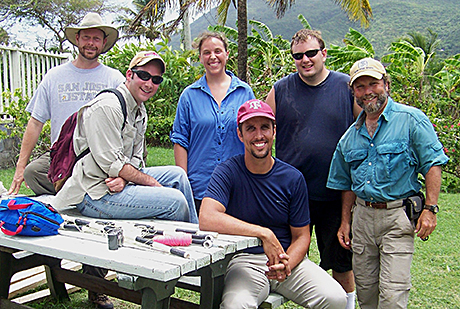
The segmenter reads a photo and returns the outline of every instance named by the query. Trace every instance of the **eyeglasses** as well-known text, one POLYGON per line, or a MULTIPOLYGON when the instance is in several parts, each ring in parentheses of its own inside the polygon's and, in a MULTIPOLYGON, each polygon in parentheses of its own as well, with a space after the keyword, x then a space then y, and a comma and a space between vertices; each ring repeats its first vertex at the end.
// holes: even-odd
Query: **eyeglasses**
POLYGON ((303 53, 293 53, 292 56, 295 60, 302 60, 304 55, 308 57, 308 58, 312 58, 316 56, 319 51, 321 51, 321 49, 312 49, 314 50, 309 50, 303 53))
POLYGON ((154 84, 158 85, 162 83, 163 79, 163 77, 161 76, 153 76, 147 72, 142 70, 132 69, 132 73, 133 71, 141 80, 146 81, 150 80, 151 79, 153 83, 154 84))

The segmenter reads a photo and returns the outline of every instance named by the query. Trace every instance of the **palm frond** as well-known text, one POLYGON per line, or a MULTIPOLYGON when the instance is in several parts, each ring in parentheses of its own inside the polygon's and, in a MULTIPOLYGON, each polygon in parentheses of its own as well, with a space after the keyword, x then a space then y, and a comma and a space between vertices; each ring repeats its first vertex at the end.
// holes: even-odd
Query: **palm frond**
POLYGON ((332 0, 336 3, 339 4, 342 8, 347 14, 350 20, 355 21, 360 21, 361 25, 368 28, 370 21, 373 17, 372 9, 368 0, 332 0))
POLYGON ((277 18, 282 18, 287 10, 288 9, 295 3, 295 0, 267 0, 268 4, 274 8, 276 15, 277 18))
POLYGON ((312 27, 311 26, 305 17, 301 14, 299 14, 298 17, 298 19, 301 23, 305 29, 310 29, 311 31, 312 27))
POLYGON ((262 34, 263 39, 267 40, 268 41, 273 41, 273 35, 269 27, 265 24, 259 21, 253 20, 249 20, 248 22, 252 27, 257 28, 259 33, 262 32, 263 36, 262 34))
POLYGON ((375 53, 374 49, 372 45, 366 37, 358 31, 352 28, 349 28, 349 32, 345 35, 344 42, 346 45, 350 45, 358 47, 367 51, 367 53, 371 55, 371 57, 374 57, 375 53))

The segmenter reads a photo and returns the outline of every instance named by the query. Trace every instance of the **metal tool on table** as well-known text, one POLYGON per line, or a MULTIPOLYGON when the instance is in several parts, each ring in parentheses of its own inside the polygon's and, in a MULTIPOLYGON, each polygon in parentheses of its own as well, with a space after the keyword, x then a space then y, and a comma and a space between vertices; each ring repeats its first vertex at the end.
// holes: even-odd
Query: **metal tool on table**
POLYGON ((187 258, 191 255, 184 250, 178 248, 174 248, 160 243, 155 243, 151 240, 141 241, 136 238, 139 236, 132 235, 132 239, 126 236, 122 227, 117 225, 113 222, 109 221, 102 221, 100 220, 93 222, 81 219, 73 219, 71 220, 67 219, 64 223, 62 227, 65 230, 102 236, 106 236, 109 250, 116 250, 122 247, 138 249, 141 248, 155 250, 187 258))

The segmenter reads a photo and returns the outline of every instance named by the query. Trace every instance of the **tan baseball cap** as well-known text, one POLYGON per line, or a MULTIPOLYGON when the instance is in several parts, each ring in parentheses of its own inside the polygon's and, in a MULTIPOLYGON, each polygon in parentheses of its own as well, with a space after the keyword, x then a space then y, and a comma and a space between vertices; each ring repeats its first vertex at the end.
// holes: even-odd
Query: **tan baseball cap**
POLYGON ((159 60, 162 65, 162 73, 166 72, 165 71, 166 66, 164 61, 159 54, 154 51, 141 51, 136 54, 131 61, 129 65, 129 69, 131 69, 134 67, 138 66, 142 66, 153 60, 159 60))
POLYGON ((382 79, 382 77, 386 75, 386 71, 383 65, 378 61, 372 58, 364 58, 354 63, 350 70, 350 87, 356 79, 362 76, 368 76, 372 77, 376 79, 382 79))

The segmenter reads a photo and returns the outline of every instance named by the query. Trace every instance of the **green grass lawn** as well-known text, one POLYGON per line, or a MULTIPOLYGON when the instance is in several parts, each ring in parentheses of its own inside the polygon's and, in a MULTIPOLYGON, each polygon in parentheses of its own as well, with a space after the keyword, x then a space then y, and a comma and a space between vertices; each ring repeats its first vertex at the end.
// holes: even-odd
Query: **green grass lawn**
MULTIPOLYGON (((438 215, 438 226, 427 242, 423 242, 419 239, 414 240, 416 249, 411 270, 413 287, 411 291, 408 308, 416 309, 447 309, 460 308, 460 294, 458 290, 460 286, 460 210, 458 206, 460 194, 441 194, 439 201, 440 211, 438 215)), ((71 302, 57 303, 53 298, 34 303, 27 304, 34 308, 54 308, 58 309, 73 308, 87 308, 91 306, 87 301, 85 290, 71 294, 71 302)), ((149 148, 149 154, 147 160, 147 166, 166 165, 174 165, 173 149, 157 148, 149 148)), ((14 174, 14 169, 0 170, 0 180, 8 190, 14 174)), ((177 289, 175 297, 184 298, 198 303, 199 298, 196 293, 177 289)), ((115 308, 139 308, 141 307, 114 298, 115 308)), ((315 262, 320 261, 313 235, 310 257, 315 262)), ((25 189, 23 185, 20 194, 31 194, 30 190, 25 189)), ((298 308, 292 303, 287 303, 283 308, 298 308)))

